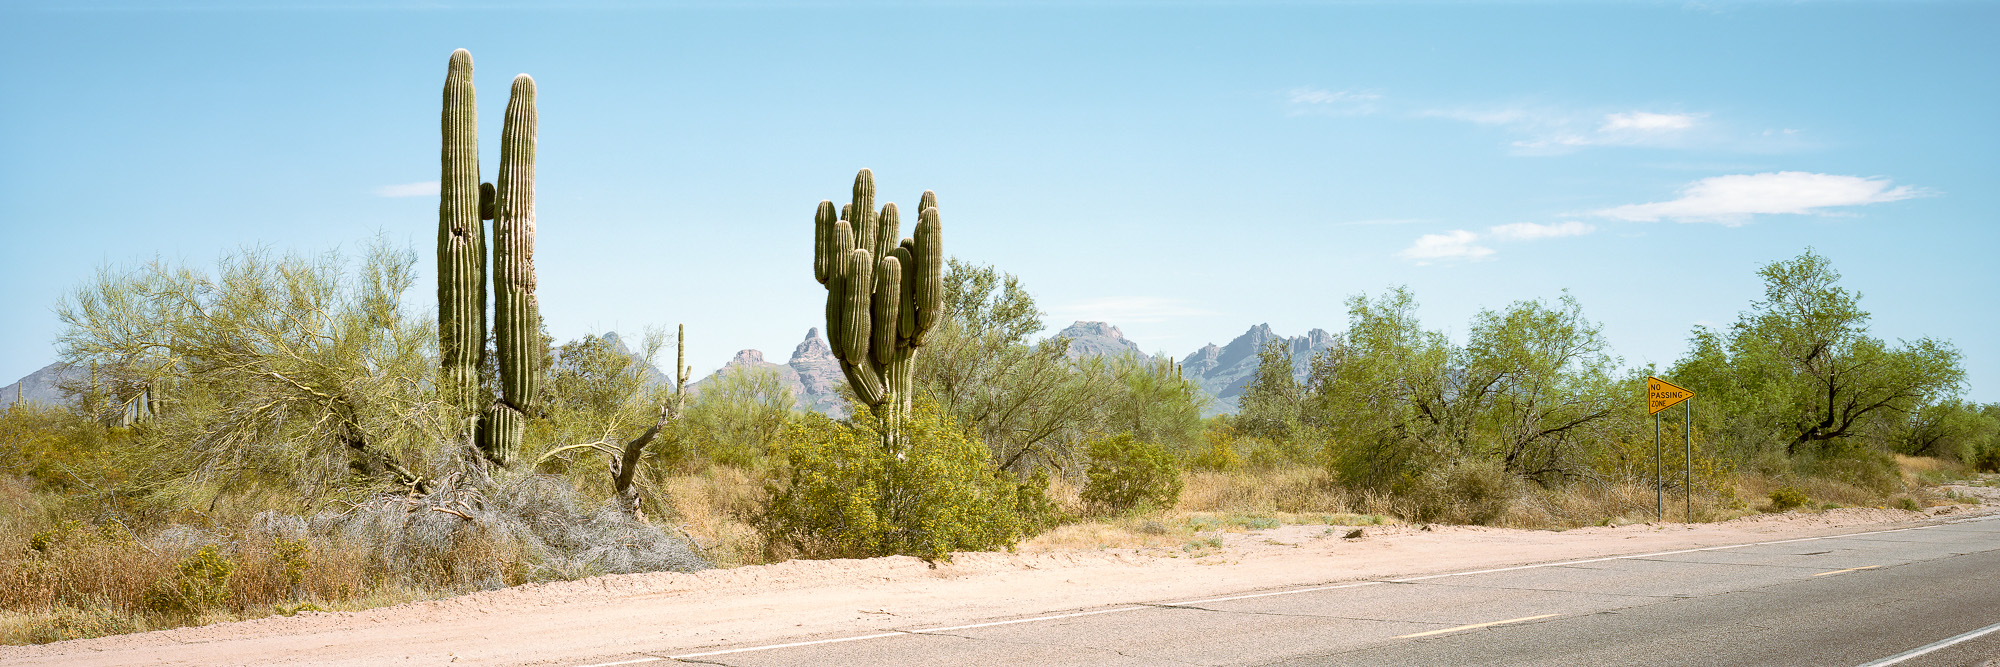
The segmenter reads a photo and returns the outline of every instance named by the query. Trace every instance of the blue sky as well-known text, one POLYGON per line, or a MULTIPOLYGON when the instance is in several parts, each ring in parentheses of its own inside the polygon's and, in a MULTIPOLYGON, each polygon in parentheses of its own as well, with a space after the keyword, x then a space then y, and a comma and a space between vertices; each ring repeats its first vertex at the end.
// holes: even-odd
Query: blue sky
MULTIPOLYGON (((911 204, 925 188, 938 191, 948 253, 1020 275, 1057 329, 1075 319, 1107 319, 1144 347, 1181 356, 1267 321, 1281 334, 1344 329, 1346 297, 1409 285, 1428 325, 1461 334, 1479 309, 1573 293, 1629 364, 1672 363, 1695 324, 1728 324, 1761 293, 1756 268, 1812 247, 1833 260, 1885 339, 1948 338, 1964 352, 1971 399, 2000 402, 2000 323, 1990 293, 2000 282, 1999 135, 2000 5, 1985 3, 1049 3, 550 4, 546 3, 28 3, 0 5, 0 223, 9 242, 0 247, 0 379, 10 381, 54 359, 54 302, 100 267, 161 258, 204 265, 246 243, 307 252, 359 247, 377 234, 417 247, 428 280, 436 220, 439 91, 452 49, 472 51, 481 109, 483 175, 492 180, 507 81, 527 71, 539 86, 538 264, 544 316, 557 338, 687 324, 691 362, 703 374, 746 347, 781 361, 823 312, 810 269, 811 211, 820 199, 843 200, 857 168, 873 168, 883 200, 911 204)), ((410 295, 428 308, 429 281, 410 295)))

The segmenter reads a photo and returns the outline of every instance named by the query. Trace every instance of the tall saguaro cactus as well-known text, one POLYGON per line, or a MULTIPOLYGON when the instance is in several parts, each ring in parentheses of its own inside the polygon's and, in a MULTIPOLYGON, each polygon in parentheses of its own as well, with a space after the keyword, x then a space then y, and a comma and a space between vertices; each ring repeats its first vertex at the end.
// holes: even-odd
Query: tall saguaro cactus
POLYGON ((536 133, 535 84, 526 73, 515 77, 503 125, 499 186, 479 182, 475 99, 470 54, 462 48, 451 55, 444 95, 442 165, 438 262, 441 359, 440 390, 474 432, 483 455, 498 464, 507 465, 518 450, 539 379, 539 321, 532 256, 535 230, 533 185, 536 133), (487 267, 483 220, 495 220, 491 279, 495 286, 493 331, 496 339, 500 382, 495 399, 481 411, 479 402, 494 389, 480 386, 480 369, 486 353, 487 267), (478 414, 476 427, 469 422, 478 414))
POLYGON ((540 330, 533 257, 535 230, 534 203, 534 169, 537 124, 534 80, 523 73, 514 79, 503 124, 499 180, 495 201, 493 281, 495 285, 494 322, 501 388, 499 399, 487 409, 491 417, 483 447, 496 462, 506 463, 518 451, 524 427, 538 389, 540 350, 540 330))
POLYGON ((438 386, 442 395, 466 419, 478 413, 481 396, 479 383, 487 333, 484 219, 492 217, 483 211, 477 149, 476 111, 471 55, 461 48, 451 53, 443 95, 441 177, 437 252, 438 282, 438 322, 442 368, 438 386))
POLYGON ((858 399, 875 409, 886 407, 885 447, 898 449, 900 425, 912 408, 914 357, 937 318, 941 307, 943 258, 935 193, 926 190, 920 199, 915 237, 901 239, 897 205, 887 202, 878 213, 874 208, 874 184, 871 170, 861 169, 855 179, 851 201, 836 218, 831 200, 819 202, 815 216, 815 278, 828 289, 826 314, 829 343, 858 399))

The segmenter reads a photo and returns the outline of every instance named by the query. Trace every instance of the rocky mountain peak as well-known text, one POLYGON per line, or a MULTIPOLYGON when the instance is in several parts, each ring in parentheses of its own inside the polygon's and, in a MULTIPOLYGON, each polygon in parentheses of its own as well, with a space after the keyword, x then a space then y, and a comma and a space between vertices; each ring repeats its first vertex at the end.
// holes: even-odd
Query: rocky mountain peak
POLYGON ((1141 361, 1150 361, 1152 357, 1144 352, 1137 344, 1124 337, 1120 329, 1105 322, 1091 321, 1077 321, 1052 337, 1069 340, 1068 356, 1073 359, 1109 356, 1113 357, 1129 354, 1141 361))

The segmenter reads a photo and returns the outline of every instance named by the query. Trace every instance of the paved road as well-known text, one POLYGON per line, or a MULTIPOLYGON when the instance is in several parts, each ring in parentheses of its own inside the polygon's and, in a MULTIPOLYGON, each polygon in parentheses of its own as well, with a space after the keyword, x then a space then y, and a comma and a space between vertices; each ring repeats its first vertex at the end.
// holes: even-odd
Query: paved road
POLYGON ((1993 518, 1894 531, 1621 557, 1384 581, 1360 582, 1202 600, 1094 609, 1058 617, 1012 619, 948 628, 922 627, 864 638, 801 638, 802 646, 738 647, 697 654, 637 657, 636 661, 703 663, 746 667, 768 665, 1216 665, 1631 665, 1858 666, 1984 629, 1990 632, 1893 663, 1909 667, 2000 665, 2000 520, 1993 518))

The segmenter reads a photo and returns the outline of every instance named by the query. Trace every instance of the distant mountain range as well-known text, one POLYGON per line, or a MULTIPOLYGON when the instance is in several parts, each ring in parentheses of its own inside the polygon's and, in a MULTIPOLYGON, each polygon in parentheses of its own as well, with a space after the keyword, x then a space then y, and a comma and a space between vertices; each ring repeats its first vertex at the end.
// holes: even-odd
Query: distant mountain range
POLYGON ((1307 377, 1313 356, 1334 346, 1337 337, 1317 327, 1300 337, 1279 337, 1268 324, 1258 324, 1225 345, 1219 347, 1211 343, 1188 355, 1182 362, 1182 372, 1219 400, 1209 409, 1208 414, 1233 413, 1239 409, 1239 399, 1249 383, 1254 380, 1259 363, 1258 353, 1268 342, 1281 341, 1291 351, 1294 375, 1302 381, 1307 377))
MULTIPOLYGON (((1210 343, 1181 359, 1181 372, 1217 400, 1205 411, 1205 416, 1238 411, 1240 395, 1255 376, 1258 365, 1258 352, 1270 341, 1281 341, 1292 353, 1295 376, 1302 380, 1307 376, 1312 356, 1333 346, 1336 337, 1322 329, 1314 329, 1301 336, 1288 338, 1277 335, 1268 324, 1258 324, 1221 347, 1210 343)), ((1070 356, 1077 359, 1130 353, 1143 360, 1153 359, 1135 343, 1124 337, 1118 328, 1107 323, 1077 321, 1054 336, 1070 339, 1070 356)))
MULTIPOLYGON (((1237 412, 1242 391, 1254 378, 1258 363, 1258 352, 1267 342, 1280 341, 1292 352, 1295 376, 1305 380, 1312 356, 1333 346, 1337 337, 1319 328, 1298 337, 1278 336, 1268 324, 1258 324, 1221 347, 1211 343, 1185 356, 1181 362, 1181 372, 1217 400, 1205 411, 1208 415, 1237 412)), ((758 349, 743 349, 715 373, 689 384, 690 393, 698 393, 702 387, 733 368, 766 369, 777 373, 782 383, 790 389, 799 409, 817 411, 837 418, 847 416, 846 407, 837 390, 844 377, 835 358, 817 328, 811 328, 784 364, 769 362, 758 349)), ((1077 321, 1053 336, 1070 340, 1069 356, 1074 359, 1130 354, 1143 362, 1156 359, 1123 335, 1119 328, 1104 322, 1077 321)), ((74 372, 59 364, 51 364, 0 390, 0 408, 19 400, 56 405, 66 400, 57 385, 74 372)), ((602 335, 615 350, 634 359, 641 359, 614 332, 602 335)), ((656 367, 646 366, 647 375, 653 383, 670 383, 670 377, 656 367)))
POLYGON ((727 363, 712 374, 689 385, 690 393, 698 393, 705 384, 736 368, 771 370, 777 373, 782 383, 789 388, 799 409, 817 411, 835 418, 846 417, 848 412, 836 389, 845 380, 838 361, 816 328, 810 328, 802 342, 797 345, 787 363, 779 364, 766 361, 761 351, 754 349, 742 349, 727 363))

